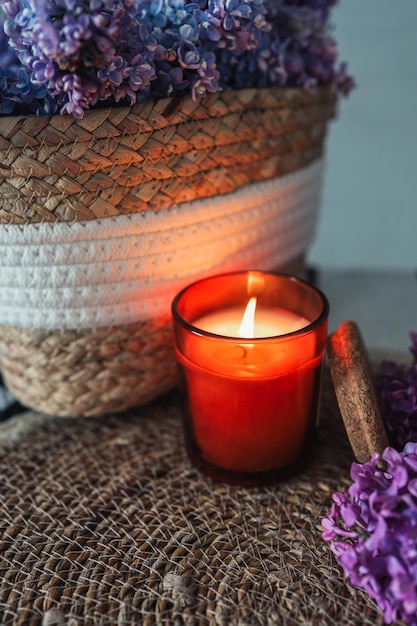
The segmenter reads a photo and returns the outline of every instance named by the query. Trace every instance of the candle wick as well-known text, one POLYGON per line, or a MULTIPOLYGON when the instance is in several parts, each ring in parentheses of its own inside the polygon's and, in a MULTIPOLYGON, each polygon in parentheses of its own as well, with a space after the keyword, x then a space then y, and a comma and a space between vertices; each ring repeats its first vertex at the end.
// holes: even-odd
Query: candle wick
POLYGON ((257 303, 257 297, 251 297, 248 302, 245 309, 239 329, 238 333, 240 337, 245 338, 254 338, 254 325, 255 311, 257 303))

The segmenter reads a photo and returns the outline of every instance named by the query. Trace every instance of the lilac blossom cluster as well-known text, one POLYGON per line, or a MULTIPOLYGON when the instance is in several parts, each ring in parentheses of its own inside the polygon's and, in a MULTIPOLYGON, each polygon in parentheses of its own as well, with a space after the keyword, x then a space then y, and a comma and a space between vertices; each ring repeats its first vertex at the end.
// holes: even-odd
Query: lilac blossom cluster
POLYGON ((323 538, 330 542, 331 548, 352 584, 362 589, 374 599, 383 612, 386 623, 402 620, 412 626, 417 626, 417 443, 408 442, 401 453, 390 446, 382 452, 382 460, 385 464, 384 470, 378 468, 379 455, 375 454, 370 461, 363 464, 353 464, 351 470, 352 484, 346 493, 333 493, 333 502, 329 516, 322 520, 323 538))
POLYGON ((382 365, 378 391, 380 396, 381 410, 390 440, 391 445, 397 449, 401 449, 408 441, 417 441, 417 333, 412 331, 410 351, 412 355, 412 365, 399 364, 393 361, 384 361, 382 365))
POLYGON ((337 0, 0 0, 0 114, 50 114, 61 111, 81 118, 86 110, 99 106, 116 106, 189 93, 195 98, 220 90, 273 86, 312 89, 319 85, 330 85, 345 96, 353 86, 353 81, 346 72, 346 65, 338 63, 336 45, 331 33, 330 13, 337 0))

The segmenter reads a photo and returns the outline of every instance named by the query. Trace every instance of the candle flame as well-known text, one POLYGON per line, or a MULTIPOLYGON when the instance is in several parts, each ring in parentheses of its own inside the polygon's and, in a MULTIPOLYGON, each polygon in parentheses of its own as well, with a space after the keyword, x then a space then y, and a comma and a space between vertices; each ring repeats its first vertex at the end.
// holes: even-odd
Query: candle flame
POLYGON ((248 302, 245 309, 239 329, 238 333, 240 337, 245 338, 254 338, 254 324, 255 312, 257 301, 257 297, 251 297, 248 302))

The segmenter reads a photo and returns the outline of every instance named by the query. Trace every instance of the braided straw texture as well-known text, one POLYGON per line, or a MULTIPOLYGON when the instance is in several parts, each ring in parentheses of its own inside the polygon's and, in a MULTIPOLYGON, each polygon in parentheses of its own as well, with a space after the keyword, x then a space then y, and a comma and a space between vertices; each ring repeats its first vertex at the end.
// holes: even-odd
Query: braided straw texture
POLYGON ((0 221, 4 223, 35 223, 47 221, 79 221, 138 211, 167 209, 173 204, 230 192, 250 182, 268 179, 294 171, 316 160, 322 153, 327 120, 335 114, 335 96, 331 91, 321 89, 311 95, 299 89, 249 89, 208 95, 198 102, 189 97, 148 102, 130 107, 113 108, 87 112, 81 121, 70 116, 32 117, 0 117, 0 221))
POLYGON ((326 377, 316 452, 312 465, 297 477, 273 487, 248 489, 213 483, 193 470, 184 452, 181 422, 176 395, 170 395, 132 413, 95 420, 63 420, 34 413, 22 414, 0 425, 0 435, 2 488, 0 492, 0 623, 4 626, 314 626, 382 626, 383 618, 370 599, 348 584, 329 547, 321 538, 321 518, 330 511, 331 494, 350 485, 349 470, 353 457, 329 381, 326 377))
POLYGON ((166 315, 139 323, 93 329, 50 331, 0 326, 0 347, 2 374, 7 387, 22 404, 46 413, 69 417, 101 415, 110 412, 120 412, 130 407, 147 402, 174 387, 177 377, 170 318, 166 315))

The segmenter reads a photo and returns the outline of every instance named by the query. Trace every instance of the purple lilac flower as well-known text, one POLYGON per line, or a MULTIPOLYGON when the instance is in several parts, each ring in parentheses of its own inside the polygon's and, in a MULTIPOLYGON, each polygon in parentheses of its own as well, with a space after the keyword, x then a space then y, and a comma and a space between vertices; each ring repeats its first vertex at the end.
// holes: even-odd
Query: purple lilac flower
POLYGON ((336 44, 330 34, 330 7, 336 3, 327 1, 303 2, 299 1, 275 2, 275 0, 266 0, 267 14, 271 29, 264 39, 262 60, 263 64, 263 71, 267 74, 269 83, 281 86, 304 87, 308 89, 314 88, 318 85, 329 84, 336 85, 346 93, 353 87, 353 82, 349 83, 350 79, 346 76, 344 67, 339 68, 336 64, 336 44), (343 77, 338 84, 340 71, 343 77))
POLYGON ((82 117, 84 110, 110 99, 118 102, 121 93, 132 102, 134 93, 148 90, 148 84, 155 76, 152 64, 153 53, 147 38, 147 32, 136 22, 136 0, 8 0, 1 5, 8 16, 4 28, 21 64, 29 70, 34 84, 44 85, 49 93, 62 103, 61 112, 70 113, 77 117, 82 117), (138 65, 132 61, 142 54, 143 62, 138 65), (130 47, 129 41, 135 35, 135 51, 130 47), (131 80, 133 70, 137 80, 131 80))
MULTIPOLYGON (((185 89, 195 97, 202 96, 206 93, 235 87, 224 80, 228 62, 234 57, 238 57, 247 51, 260 47, 260 34, 267 26, 264 16, 266 11, 262 0, 212 0, 196 2, 188 0, 142 0, 139 4, 140 9, 139 18, 155 36, 158 42, 158 48, 155 60, 157 78, 164 76, 163 84, 166 90, 165 96, 185 89), (178 76, 178 72, 171 74, 171 69, 182 69, 182 78, 179 82, 170 78, 178 76), (163 29, 160 13, 164 14, 163 29), (228 56, 222 55, 225 50, 229 52, 228 56)), ((157 79, 151 87, 151 95, 156 93, 160 96, 162 84, 157 79)))
POLYGON ((390 361, 383 361, 378 389, 381 403, 381 410, 387 429, 391 445, 397 449, 401 449, 407 441, 417 441, 417 333, 412 331, 410 351, 412 355, 412 364, 408 366, 390 361))
POLYGON ((343 567, 345 574, 353 585, 363 589, 378 605, 383 612, 387 623, 402 619, 411 626, 417 626, 417 443, 408 442, 401 453, 388 446, 381 455, 386 466, 384 470, 378 468, 379 455, 375 454, 370 461, 363 464, 353 463, 351 470, 352 484, 346 493, 333 493, 333 503, 329 515, 322 520, 323 538, 329 542, 332 550, 343 567))
POLYGON ((344 65, 337 66, 335 41, 330 37, 330 12, 336 0, 0 0, 0 22, 3 39, 16 58, 15 78, 20 65, 25 71, 25 84, 20 82, 20 91, 11 85, 5 63, 0 63, 0 113, 9 114, 17 112, 40 113, 49 111, 52 103, 62 112, 81 117, 86 109, 119 104, 133 104, 140 101, 187 93, 197 98, 218 90, 274 86, 312 89, 318 85, 330 85, 346 96, 354 85, 344 65), (7 18, 2 19, 1 9, 7 18))
POLYGON ((21 64, 14 51, 9 48, 8 41, 3 29, 0 27, 0 115, 23 114, 55 114, 58 110, 58 104, 47 91, 43 85, 34 84, 31 79, 29 70, 21 64))

